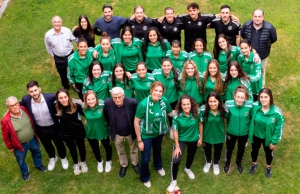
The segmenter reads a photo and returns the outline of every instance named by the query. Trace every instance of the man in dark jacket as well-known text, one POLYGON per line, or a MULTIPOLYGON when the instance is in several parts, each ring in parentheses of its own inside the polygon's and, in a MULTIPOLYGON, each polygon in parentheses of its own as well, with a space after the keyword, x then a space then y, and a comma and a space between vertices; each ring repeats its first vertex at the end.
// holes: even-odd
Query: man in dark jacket
POLYGON ((270 53, 271 48, 271 44, 272 44, 277 41, 277 36, 275 27, 270 23, 266 21, 264 21, 264 13, 261 9, 256 9, 255 11, 254 9, 252 16, 252 20, 248 20, 243 26, 241 30, 241 35, 243 39, 250 39, 252 48, 256 50, 256 51, 259 55, 262 61, 262 70, 263 82, 263 86, 265 85, 265 81, 266 67, 268 61, 268 57, 270 53))
POLYGON ((138 157, 138 150, 136 136, 134 128, 134 120, 136 109, 138 104, 136 100, 132 98, 126 98, 124 95, 124 90, 119 87, 115 87, 111 89, 112 98, 106 100, 104 104, 104 115, 109 125, 110 131, 111 140, 114 141, 118 155, 121 167, 119 173, 120 178, 125 176, 128 163, 126 152, 124 144, 124 140, 127 140, 130 148, 130 154, 131 162, 133 166, 136 173, 139 174, 138 157))

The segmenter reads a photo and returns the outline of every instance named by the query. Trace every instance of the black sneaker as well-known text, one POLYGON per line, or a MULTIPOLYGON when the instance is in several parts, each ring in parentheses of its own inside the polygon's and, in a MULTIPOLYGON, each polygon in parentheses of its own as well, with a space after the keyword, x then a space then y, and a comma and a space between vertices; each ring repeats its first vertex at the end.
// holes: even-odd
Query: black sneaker
MULTIPOLYGON (((243 172, 243 168, 241 162, 236 162, 236 165, 239 173, 242 174, 243 172)), ((255 171, 255 170, 254 169, 254 171, 255 171)))
POLYGON ((28 181, 30 178, 29 174, 24 174, 26 175, 22 175, 22 177, 24 181, 28 181))
POLYGON ((46 172, 46 167, 43 165, 39 166, 41 167, 36 167, 39 171, 44 172, 46 172))
POLYGON ((257 168, 257 164, 252 164, 250 167, 249 172, 250 174, 254 174, 257 168))
POLYGON ((271 171, 271 167, 267 167, 266 169, 266 173, 265 174, 266 178, 270 178, 272 173, 271 171))
POLYGON ((228 164, 229 163, 225 163, 224 169, 223 167, 225 173, 228 173, 230 168, 230 163, 228 164))

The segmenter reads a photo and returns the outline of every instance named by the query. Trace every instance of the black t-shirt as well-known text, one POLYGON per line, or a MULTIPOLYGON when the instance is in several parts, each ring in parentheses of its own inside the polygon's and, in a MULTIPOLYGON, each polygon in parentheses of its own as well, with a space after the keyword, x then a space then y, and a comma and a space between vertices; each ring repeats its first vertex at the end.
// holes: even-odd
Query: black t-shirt
POLYGON ((119 107, 114 104, 114 109, 115 116, 114 114, 115 120, 115 133, 121 136, 127 136, 131 134, 130 128, 127 117, 125 106, 123 103, 123 105, 119 107))
POLYGON ((152 19, 147 18, 143 18, 145 19, 140 23, 138 23, 135 19, 133 20, 127 20, 126 25, 130 26, 132 28, 136 38, 139 38, 141 40, 143 39, 146 33, 151 26, 153 26, 152 19))
POLYGON ((179 16, 178 19, 179 17, 182 21, 184 25, 185 43, 185 47, 184 47, 187 52, 191 52, 193 43, 196 38, 201 38, 206 42, 207 42, 206 33, 207 24, 211 23, 212 20, 215 19, 215 15, 211 14, 201 14, 199 13, 198 17, 195 22, 188 14, 187 16, 187 14, 179 16))
POLYGON ((78 38, 85 38, 87 40, 88 46, 89 47, 95 47, 95 29, 94 32, 94 38, 92 39, 90 38, 89 33, 87 30, 82 30, 81 35, 79 29, 80 28, 76 28, 73 33, 74 36, 78 38))
POLYGON ((166 18, 161 22, 163 23, 160 23, 156 20, 153 21, 154 25, 158 28, 162 35, 164 39, 167 39, 170 44, 171 44, 173 40, 177 40, 181 41, 181 30, 185 29, 183 23, 181 19, 175 18, 173 22, 171 23, 167 22, 166 18))
POLYGON ((239 35, 240 33, 240 28, 241 28, 240 24, 239 24, 235 22, 230 18, 230 22, 227 24, 225 24, 223 23, 221 18, 216 18, 211 22, 210 27, 215 29, 216 38, 214 39, 216 40, 219 34, 223 34, 227 37, 230 44, 236 46, 236 35, 239 35))

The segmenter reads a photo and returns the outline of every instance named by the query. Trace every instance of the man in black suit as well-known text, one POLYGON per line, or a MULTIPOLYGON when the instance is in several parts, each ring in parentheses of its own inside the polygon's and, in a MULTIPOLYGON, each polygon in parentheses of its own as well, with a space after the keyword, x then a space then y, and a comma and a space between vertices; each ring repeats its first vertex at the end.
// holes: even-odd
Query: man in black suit
POLYGON ((59 132, 58 121, 55 115, 55 107, 54 103, 56 99, 55 94, 51 93, 41 93, 41 89, 37 81, 30 81, 27 85, 28 95, 23 96, 22 100, 20 103, 21 105, 26 107, 34 121, 35 128, 36 132, 46 151, 50 159, 48 165, 48 170, 50 171, 54 169, 57 158, 55 154, 55 149, 52 143, 52 140, 56 147, 58 154, 61 159, 62 167, 65 169, 67 169, 69 165, 68 161, 66 157, 66 151, 65 146, 63 142, 59 136, 59 132))
POLYGON ((119 87, 115 87, 111 89, 112 98, 106 100, 104 104, 104 115, 108 123, 109 123, 111 140, 114 141, 118 155, 121 167, 119 173, 120 178, 125 176, 128 163, 126 152, 124 144, 124 140, 127 140, 130 148, 130 154, 131 162, 133 166, 136 173, 139 174, 138 157, 138 149, 135 131, 134 128, 134 120, 136 109, 138 104, 136 100, 132 98, 128 98, 124 96, 124 90, 119 87))

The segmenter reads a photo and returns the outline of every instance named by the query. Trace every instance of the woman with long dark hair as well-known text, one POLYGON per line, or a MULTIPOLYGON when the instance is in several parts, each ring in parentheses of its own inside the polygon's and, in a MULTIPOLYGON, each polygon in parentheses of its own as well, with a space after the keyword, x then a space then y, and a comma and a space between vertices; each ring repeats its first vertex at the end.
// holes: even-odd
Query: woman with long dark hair
POLYGON ((187 52, 181 50, 181 45, 180 41, 176 40, 173 40, 171 44, 171 50, 168 50, 166 54, 166 58, 167 57, 170 59, 173 66, 176 69, 180 72, 181 72, 183 67, 185 63, 189 58, 189 56, 187 52))

